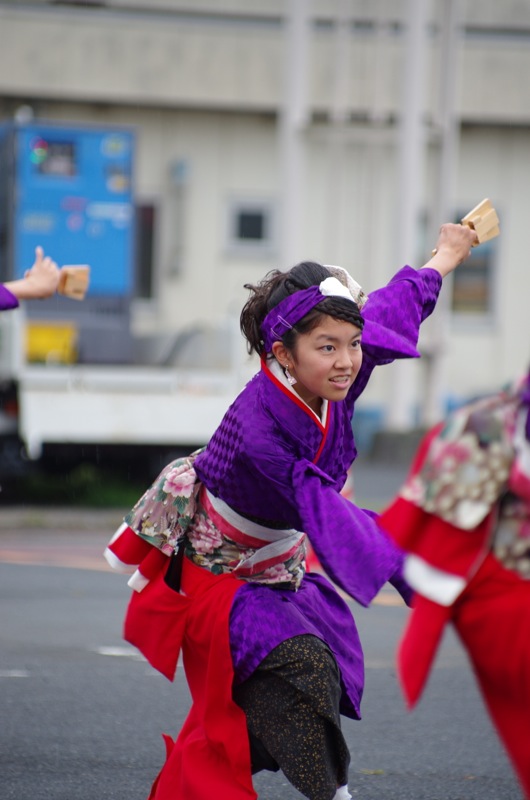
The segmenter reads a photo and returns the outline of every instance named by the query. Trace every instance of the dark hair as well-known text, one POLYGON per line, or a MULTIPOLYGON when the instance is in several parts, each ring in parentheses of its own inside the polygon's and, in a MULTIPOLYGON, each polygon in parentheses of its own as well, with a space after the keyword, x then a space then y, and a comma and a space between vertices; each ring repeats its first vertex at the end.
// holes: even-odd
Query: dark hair
MULTIPOLYGON (((243 308, 240 317, 240 328, 247 341, 247 349, 249 353, 255 352, 261 356, 265 353, 262 338, 261 325, 269 311, 288 296, 298 291, 319 284, 332 274, 327 268, 317 262, 301 262, 286 272, 275 270, 271 271, 257 285, 245 284, 245 288, 252 293, 243 308)), ((360 317, 358 306, 345 298, 337 297, 327 297, 307 314, 290 330, 282 338, 283 344, 291 350, 294 346, 297 335, 306 333, 316 327, 324 314, 359 326, 360 317)))

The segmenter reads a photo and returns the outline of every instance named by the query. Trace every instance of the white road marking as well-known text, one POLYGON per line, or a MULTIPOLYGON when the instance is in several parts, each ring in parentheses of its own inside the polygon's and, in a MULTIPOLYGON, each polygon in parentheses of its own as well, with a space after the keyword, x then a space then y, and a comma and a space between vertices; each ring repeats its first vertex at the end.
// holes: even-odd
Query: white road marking
POLYGON ((13 669, 11 670, 0 670, 0 678, 26 678, 30 677, 29 671, 22 669, 13 669))
POLYGON ((119 657, 125 657, 137 660, 145 660, 143 656, 136 650, 128 647, 108 646, 103 646, 95 649, 97 653, 104 656, 119 657))

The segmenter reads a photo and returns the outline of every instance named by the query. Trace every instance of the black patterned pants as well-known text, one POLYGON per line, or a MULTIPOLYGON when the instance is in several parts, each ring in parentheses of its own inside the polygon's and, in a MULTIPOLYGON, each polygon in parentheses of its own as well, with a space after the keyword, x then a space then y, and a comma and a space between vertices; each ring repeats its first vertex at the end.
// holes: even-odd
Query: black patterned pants
POLYGON ((341 730, 339 707, 341 691, 339 670, 333 655, 325 643, 313 635, 300 635, 283 642, 266 657, 249 679, 234 688, 234 701, 245 711, 250 741, 253 773, 266 769, 275 771, 281 769, 293 786, 310 800, 332 800, 338 786, 347 784, 350 755, 341 730))

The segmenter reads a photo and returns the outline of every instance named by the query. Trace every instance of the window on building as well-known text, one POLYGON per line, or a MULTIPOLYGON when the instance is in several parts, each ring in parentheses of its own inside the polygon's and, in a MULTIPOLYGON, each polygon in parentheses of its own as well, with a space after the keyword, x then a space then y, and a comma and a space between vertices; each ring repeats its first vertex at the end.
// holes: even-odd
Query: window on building
POLYGON ((228 247, 232 250, 248 252, 254 252, 270 251, 275 245, 275 225, 273 203, 266 201, 232 200, 229 205, 228 222, 228 247))
POLYGON ((452 309, 454 313, 477 318, 494 314, 494 282, 495 274, 494 270, 496 245, 494 240, 490 240, 473 249, 470 257, 453 272, 452 293, 452 309))
POLYGON ((156 214, 156 207, 148 202, 136 205, 136 297, 144 299, 149 299, 153 297, 154 291, 154 245, 156 214))
POLYGON ((241 210, 238 214, 236 218, 237 227, 236 234, 237 239, 244 241, 261 242, 266 236, 266 217, 262 210, 257 210, 251 211, 245 210, 241 210))

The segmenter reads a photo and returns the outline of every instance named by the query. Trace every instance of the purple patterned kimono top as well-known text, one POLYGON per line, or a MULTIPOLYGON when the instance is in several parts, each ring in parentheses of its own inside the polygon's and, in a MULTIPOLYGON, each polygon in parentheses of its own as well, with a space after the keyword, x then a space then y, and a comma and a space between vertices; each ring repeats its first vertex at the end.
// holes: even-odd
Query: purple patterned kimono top
MULTIPOLYGON (((340 494, 356 452, 351 422, 355 402, 363 390, 374 367, 402 357, 415 357, 420 324, 433 311, 442 281, 437 270, 402 268, 386 286, 371 293, 362 312, 364 319, 362 367, 345 401, 324 403, 322 420, 291 389, 271 362, 263 361, 262 368, 233 402, 207 447, 194 460, 194 470, 212 500, 228 506, 238 515, 266 528, 306 533, 325 572, 343 591, 363 605, 368 605, 387 580, 400 582, 403 557, 377 525, 372 514, 361 510, 340 494)), ((340 666, 343 688, 342 713, 359 718, 364 675, 362 651, 351 612, 334 587, 322 575, 306 574, 294 590, 245 581, 236 594, 230 617, 230 638, 236 681, 244 681, 268 653, 283 640, 296 635, 311 633, 326 641, 340 666)))

